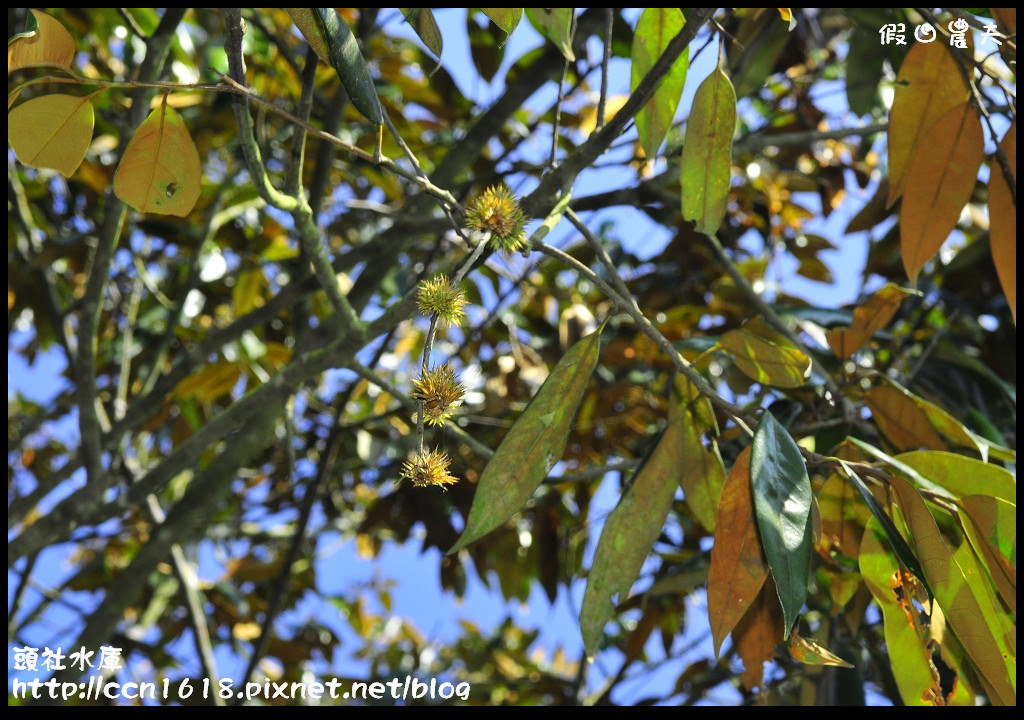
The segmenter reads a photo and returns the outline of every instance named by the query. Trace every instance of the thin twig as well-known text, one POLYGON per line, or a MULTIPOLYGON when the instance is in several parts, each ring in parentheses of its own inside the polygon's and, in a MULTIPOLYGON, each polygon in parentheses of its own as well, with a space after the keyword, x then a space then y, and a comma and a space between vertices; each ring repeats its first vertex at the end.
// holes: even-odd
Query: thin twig
POLYGON ((606 103, 608 94, 609 76, 609 66, 612 53, 613 31, 615 12, 614 8, 608 7, 605 10, 605 30, 603 40, 603 53, 601 67, 601 82, 599 100, 598 104, 596 129, 600 130, 605 124, 606 103))

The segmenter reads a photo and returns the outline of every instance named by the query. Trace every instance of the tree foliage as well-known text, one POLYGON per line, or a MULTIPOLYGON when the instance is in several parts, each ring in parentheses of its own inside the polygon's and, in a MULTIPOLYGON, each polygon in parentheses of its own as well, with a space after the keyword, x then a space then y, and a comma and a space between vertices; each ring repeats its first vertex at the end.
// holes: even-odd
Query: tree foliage
POLYGON ((218 677, 217 656, 241 658, 245 680, 336 677, 344 633, 370 678, 409 674, 469 680, 474 703, 674 702, 1015 704, 1015 10, 794 9, 466 9, 466 30, 446 22, 462 9, 70 9, 9 11, 9 82, 9 355, 58 363, 61 379, 39 394, 9 391, 9 644, 120 645, 133 671, 151 678, 218 677), (534 587, 581 614, 578 650, 545 647, 512 617, 491 628, 464 621, 455 640, 438 641, 396 615, 388 583, 331 590, 325 547, 352 542, 365 558, 414 542, 454 604, 474 573, 499 599, 527 601, 534 587), (673 667, 668 689, 646 698, 629 689, 631 679, 663 676, 673 667), (473 68, 450 66, 455 41, 468 42, 473 68), (486 101, 463 89, 494 78, 502 89, 486 101), (906 44, 876 42, 888 24, 904 27, 906 44), (55 588, 38 579, 57 562, 69 568, 55 588), (914 26, 934 26, 936 42, 914 42, 914 26), (968 48, 950 41, 964 27, 968 48))

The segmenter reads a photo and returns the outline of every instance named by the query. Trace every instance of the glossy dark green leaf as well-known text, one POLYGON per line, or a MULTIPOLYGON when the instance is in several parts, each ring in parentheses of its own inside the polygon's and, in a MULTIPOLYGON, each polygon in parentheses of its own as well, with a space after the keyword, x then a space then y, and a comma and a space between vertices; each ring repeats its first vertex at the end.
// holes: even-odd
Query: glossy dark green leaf
POLYGON ((450 552, 456 552, 503 524, 524 506, 551 469, 562 457, 572 422, 596 365, 600 349, 600 329, 580 340, 561 358, 527 408, 509 431, 481 475, 464 532, 450 552))
POLYGON ((840 461, 850 480, 859 493, 883 531, 897 557, 903 566, 917 577, 931 596, 931 591, 920 565, 913 551, 896 528, 892 520, 886 513, 859 475, 847 464, 847 463, 840 461))
POLYGON ((353 105, 365 118, 378 125, 383 123, 383 116, 374 84, 365 60, 361 54, 355 37, 334 8, 292 8, 287 11, 299 29, 321 59, 334 67, 353 105))
POLYGON ((686 424, 689 418, 677 402, 673 407, 668 426, 648 460, 639 470, 619 503, 606 521, 598 543, 583 600, 580 618, 581 629, 587 654, 592 655, 597 651, 603 628, 614 615, 613 599, 617 596, 620 602, 625 599, 663 525, 671 507, 679 476, 684 470, 684 448, 686 424))
POLYGON ((764 412, 754 434, 751 458, 751 480, 758 528, 765 554, 773 575, 783 612, 785 634, 789 634, 806 599, 812 546, 811 507, 813 496, 807 471, 798 446, 786 430, 770 412, 764 412))

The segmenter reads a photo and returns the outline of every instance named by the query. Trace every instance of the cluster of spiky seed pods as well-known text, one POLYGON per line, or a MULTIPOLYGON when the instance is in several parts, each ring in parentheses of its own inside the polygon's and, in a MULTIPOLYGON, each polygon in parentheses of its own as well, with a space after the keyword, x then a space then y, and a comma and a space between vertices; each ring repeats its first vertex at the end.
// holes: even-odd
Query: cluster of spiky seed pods
MULTIPOLYGON (((452 418, 465 389, 449 362, 430 368, 425 361, 420 376, 413 381, 414 389, 412 397, 418 401, 419 447, 402 466, 401 477, 420 487, 437 486, 443 489, 458 481, 449 471, 451 460, 443 450, 424 448, 422 436, 423 423, 441 427, 452 418)), ((491 248, 511 254, 525 247, 525 217, 512 191, 502 183, 488 188, 470 202, 466 209, 465 224, 467 229, 488 234, 491 248)), ((443 275, 437 275, 421 283, 417 296, 418 309, 437 323, 453 326, 461 325, 465 317, 466 297, 458 283, 443 275)), ((432 331, 427 337, 424 358, 428 358, 433 337, 432 331)))

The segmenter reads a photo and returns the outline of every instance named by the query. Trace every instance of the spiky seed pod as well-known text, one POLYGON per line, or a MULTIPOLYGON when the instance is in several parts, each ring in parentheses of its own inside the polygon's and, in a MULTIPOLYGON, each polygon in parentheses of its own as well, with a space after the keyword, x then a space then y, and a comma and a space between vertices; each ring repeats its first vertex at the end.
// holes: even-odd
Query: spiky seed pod
POLYGON ((449 278, 439 274, 429 280, 423 281, 420 285, 417 297, 418 307, 423 314, 429 316, 436 315, 440 321, 450 326, 460 325, 465 317, 464 307, 467 303, 464 292, 458 287, 453 284, 449 278))
POLYGON ((424 420, 431 425, 442 425, 454 415, 454 404, 462 398, 464 391, 464 387, 457 379, 453 370, 448 363, 432 369, 428 370, 419 378, 413 380, 414 390, 411 396, 423 402, 424 408, 424 420))
POLYGON ((509 188, 503 183, 488 188, 469 203, 466 213, 466 226, 474 230, 491 233, 491 243, 493 248, 507 253, 514 253, 527 245, 524 230, 526 219, 517 199, 509 188))
POLYGON ((456 484, 458 480, 447 471, 451 461, 445 452, 434 449, 417 451, 403 465, 401 472, 401 477, 410 481, 417 487, 437 486, 444 490, 450 485, 456 484))

